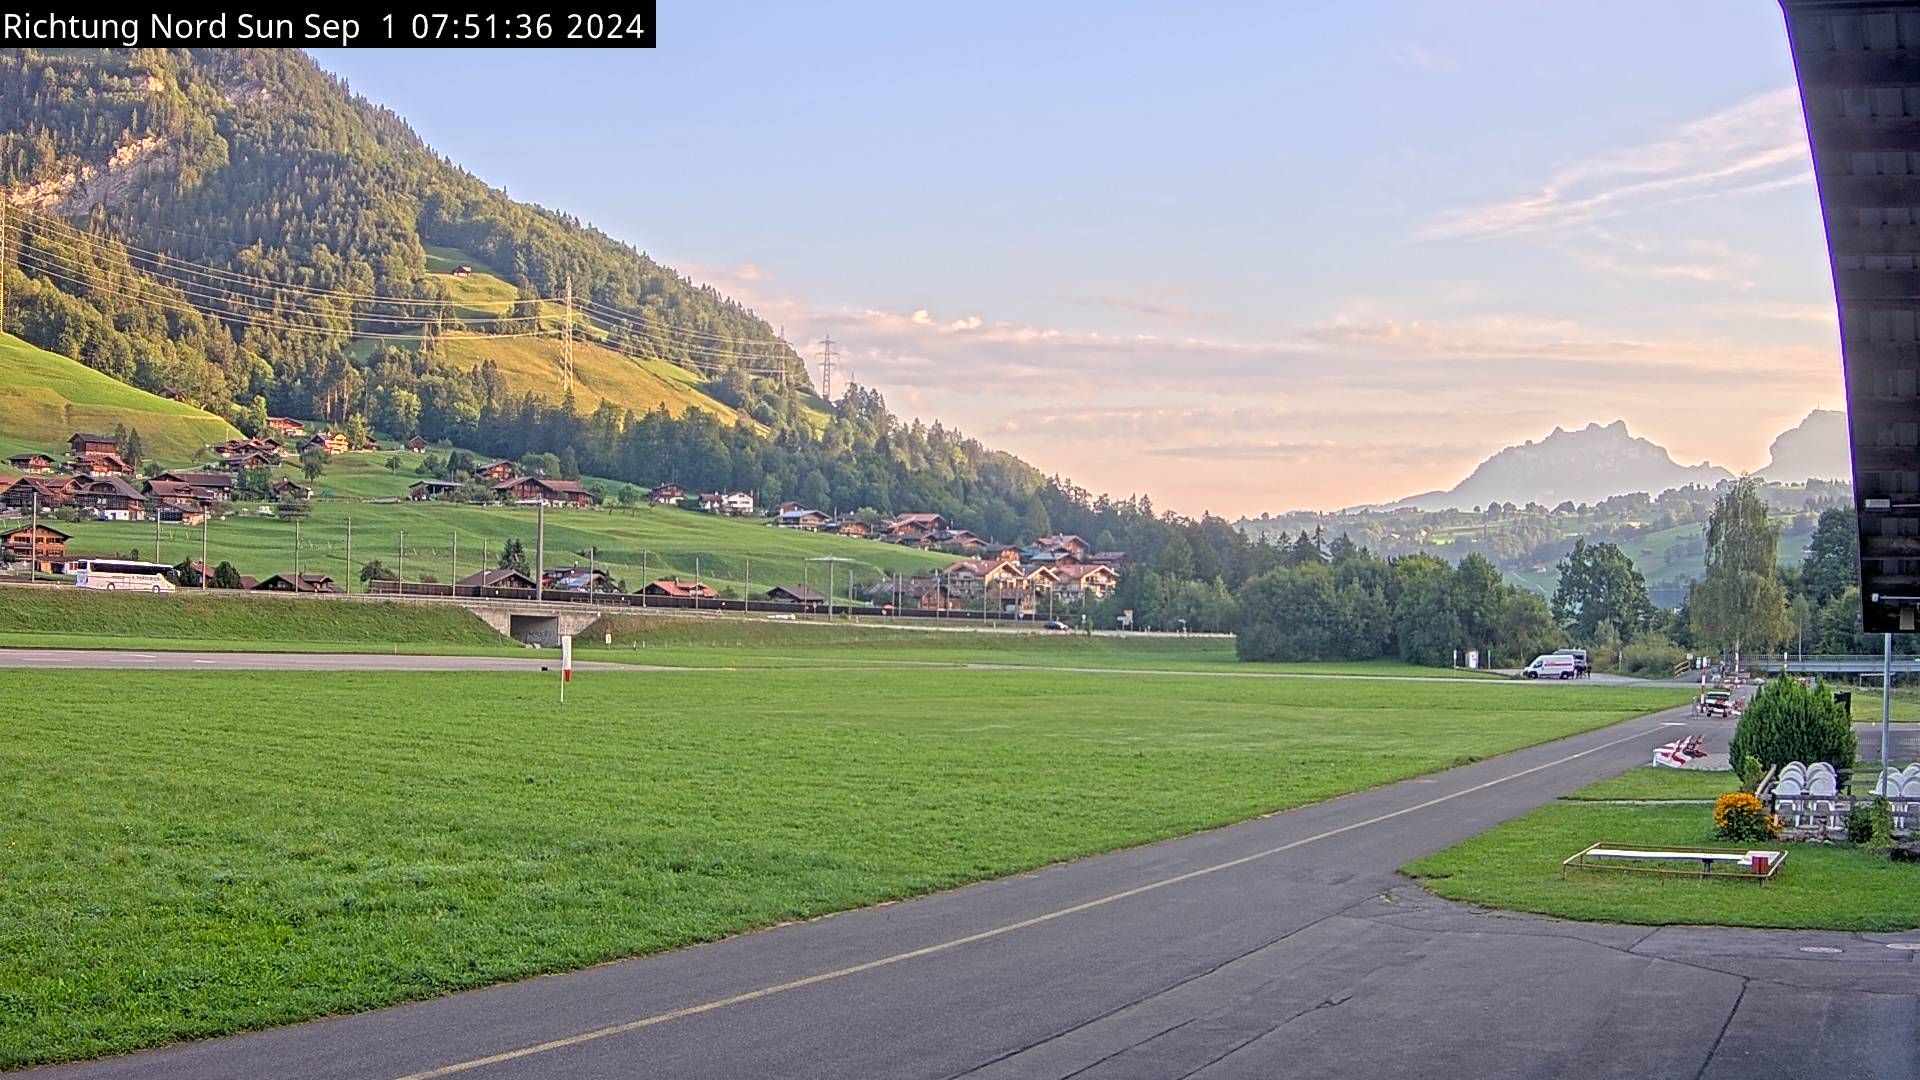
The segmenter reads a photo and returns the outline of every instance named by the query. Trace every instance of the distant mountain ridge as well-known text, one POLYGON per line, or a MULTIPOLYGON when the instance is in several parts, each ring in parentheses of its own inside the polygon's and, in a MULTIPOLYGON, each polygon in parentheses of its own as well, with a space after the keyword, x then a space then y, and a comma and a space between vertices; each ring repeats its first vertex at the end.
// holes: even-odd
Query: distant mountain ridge
POLYGON ((1844 411, 1815 409, 1796 426, 1780 434, 1771 444, 1769 463, 1757 473, 1769 480, 1785 483, 1800 483, 1809 480, 1849 479, 1852 475, 1847 415, 1844 411))
POLYGON ((1652 493, 1694 484, 1710 486, 1733 476, 1728 470, 1706 463, 1687 465, 1678 464, 1664 447, 1630 433, 1622 419, 1603 426, 1597 422, 1571 432, 1556 426, 1545 439, 1505 448, 1482 462, 1466 479, 1451 489, 1425 493, 1383 504, 1378 508, 1467 509, 1496 502, 1553 506, 1564 501, 1596 503, 1618 494, 1638 491, 1652 493))

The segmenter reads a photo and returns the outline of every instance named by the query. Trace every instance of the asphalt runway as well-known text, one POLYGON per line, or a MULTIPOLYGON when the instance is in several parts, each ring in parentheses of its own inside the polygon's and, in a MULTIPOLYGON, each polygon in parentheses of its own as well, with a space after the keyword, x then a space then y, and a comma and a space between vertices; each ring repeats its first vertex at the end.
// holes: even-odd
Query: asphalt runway
POLYGON ((1879 935, 1602 926, 1483 911, 1435 899, 1397 876, 1395 868, 1592 781, 1649 760, 1653 746, 1691 730, 1723 747, 1731 725, 1674 712, 1624 723, 1468 766, 1213 831, 891 905, 884 905, 648 957, 371 1012, 22 1075, 70 1080, 429 1080, 433 1078, 747 1078, 1308 1077, 1581 1078, 1920 1077, 1920 951, 1920 933, 1879 935))

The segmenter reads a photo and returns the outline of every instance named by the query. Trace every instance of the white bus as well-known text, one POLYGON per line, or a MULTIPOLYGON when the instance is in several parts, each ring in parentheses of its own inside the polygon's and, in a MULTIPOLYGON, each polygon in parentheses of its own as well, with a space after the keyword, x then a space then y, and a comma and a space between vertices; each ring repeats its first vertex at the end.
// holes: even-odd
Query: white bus
POLYGON ((90 589, 170 593, 175 591, 175 584, 165 576, 172 569, 170 565, 127 560, 83 559, 72 563, 68 570, 74 575, 77 587, 90 589))

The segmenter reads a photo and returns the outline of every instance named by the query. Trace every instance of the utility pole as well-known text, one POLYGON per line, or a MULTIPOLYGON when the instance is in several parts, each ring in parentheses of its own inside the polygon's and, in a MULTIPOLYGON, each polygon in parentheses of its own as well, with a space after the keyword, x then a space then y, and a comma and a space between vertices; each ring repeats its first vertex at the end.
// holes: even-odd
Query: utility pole
POLYGON ((211 574, 211 568, 208 562, 208 537, 210 514, 203 511, 202 550, 200 586, 203 591, 208 587, 208 578, 211 574))
POLYGON ((1879 786, 1885 795, 1886 771, 1890 765, 1889 748, 1891 701, 1890 692, 1891 683, 1892 635, 1887 632, 1884 636, 1883 669, 1883 693, 1880 750, 1881 782, 1879 786))
POLYGON ((746 607, 746 611, 751 612, 752 593, 751 580, 751 561, 749 555, 745 559, 745 576, 744 595, 746 607))
POLYGON ((820 357, 822 376, 822 396, 830 405, 833 400, 833 381, 835 362, 834 344, 829 333, 819 343, 821 347, 820 357))
POLYGON ((543 583, 544 575, 544 510, 545 500, 541 499, 537 506, 537 528, 535 574, 535 601, 544 601, 543 583))
POLYGON ((295 561, 296 581, 301 575, 301 561, 300 520, 296 517, 294 521, 295 529, 295 561))
POLYGON ((397 543, 397 559, 396 578, 399 596, 404 596, 404 529, 398 532, 397 543))
POLYGON ((355 575, 351 564, 352 560, 351 552, 352 532, 351 519, 349 515, 346 520, 346 591, 351 592, 351 581, 355 575))
POLYGON ((161 545, 161 516, 159 502, 155 499, 151 508, 155 526, 154 563, 161 563, 160 549, 161 545))
POLYGON ((450 560, 450 575, 449 580, 450 596, 457 596, 457 582, 459 578, 457 571, 458 543, 458 532, 456 528, 452 535, 452 544, 450 560))
POLYGON ((573 381, 573 337, 574 307, 570 273, 566 276, 564 289, 565 303, 565 324, 563 328, 563 393, 571 390, 573 381))
POLYGON ((38 526, 39 492, 36 487, 32 493, 32 517, 30 529, 30 562, 29 575, 30 583, 37 582, 38 550, 38 526))

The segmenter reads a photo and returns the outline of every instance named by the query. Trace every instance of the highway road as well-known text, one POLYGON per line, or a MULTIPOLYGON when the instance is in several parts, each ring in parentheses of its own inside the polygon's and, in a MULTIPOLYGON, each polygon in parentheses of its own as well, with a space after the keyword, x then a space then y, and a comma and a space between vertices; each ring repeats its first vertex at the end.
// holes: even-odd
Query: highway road
POLYGON ((651 1077, 720 1078, 1310 1077, 1581 1078, 1920 1077, 1920 951, 1920 936, 1602 926, 1483 911, 1434 899, 1395 874, 1395 868, 1594 780, 1648 760, 1653 745, 1698 730, 1722 747, 1731 725, 1676 713, 1636 720, 1472 765, 1213 831, 919 899, 792 925, 679 951, 372 1012, 23 1075, 68 1080, 386 1080, 651 1077))

